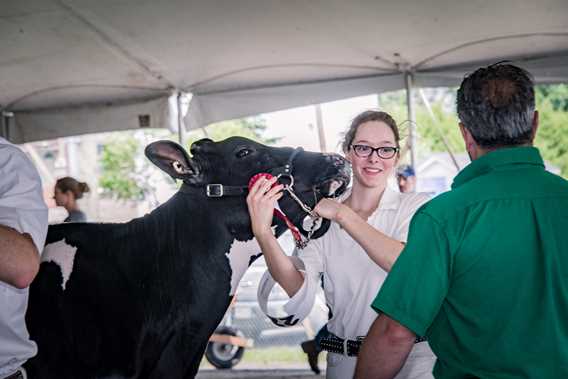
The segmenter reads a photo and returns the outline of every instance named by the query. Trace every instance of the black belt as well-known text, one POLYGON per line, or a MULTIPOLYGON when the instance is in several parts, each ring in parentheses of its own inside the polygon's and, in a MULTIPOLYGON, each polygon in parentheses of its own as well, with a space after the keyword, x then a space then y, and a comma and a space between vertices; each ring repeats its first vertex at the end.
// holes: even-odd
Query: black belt
MULTIPOLYGON (((357 356, 361 345, 363 342, 365 337, 362 336, 357 338, 356 340, 346 340, 339 337, 329 332, 329 336, 323 337, 320 341, 321 348, 326 351, 343 355, 352 356, 357 356)), ((426 341, 425 337, 416 337, 415 343, 426 341)))
POLYGON ((21 370, 18 370, 18 371, 14 373, 9 376, 8 376, 4 379, 22 379, 24 378, 22 373, 21 370))

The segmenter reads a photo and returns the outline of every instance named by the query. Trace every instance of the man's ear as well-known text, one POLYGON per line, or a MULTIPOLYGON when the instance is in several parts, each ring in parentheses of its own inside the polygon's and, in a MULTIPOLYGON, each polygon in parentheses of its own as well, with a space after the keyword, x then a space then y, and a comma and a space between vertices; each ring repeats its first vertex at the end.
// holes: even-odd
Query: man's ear
POLYGON ((163 171, 175 179, 179 179, 191 183, 196 182, 199 174, 199 168, 195 162, 190 159, 183 147, 172 141, 162 140, 149 144, 145 149, 145 154, 148 159, 163 171))
POLYGON ((485 150, 480 147, 477 143, 470 131, 460 122, 459 124, 461 133, 465 143, 466 150, 471 160, 475 160, 476 159, 485 153, 485 150))
POLYGON ((464 123, 459 122, 459 126, 462 137, 466 143, 467 145, 466 138, 466 130, 464 125, 462 124, 464 123))
POLYGON ((460 131, 464 140, 467 149, 471 148, 475 148, 477 145, 473 137, 470 132, 463 124, 464 123, 459 122, 460 131))
POLYGON ((532 143, 534 140, 536 136, 537 131, 539 126, 539 113, 536 109, 534 112, 532 123, 532 127, 531 138, 530 142, 532 143))

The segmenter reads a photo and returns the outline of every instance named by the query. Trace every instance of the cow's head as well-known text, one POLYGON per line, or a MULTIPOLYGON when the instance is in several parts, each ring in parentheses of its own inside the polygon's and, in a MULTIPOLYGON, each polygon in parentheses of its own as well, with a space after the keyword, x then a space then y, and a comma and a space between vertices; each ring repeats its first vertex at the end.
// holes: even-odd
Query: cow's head
MULTIPOLYGON (((335 154, 324 154, 286 148, 270 147, 242 137, 232 137, 219 142, 203 139, 191 144, 191 159, 182 147, 171 141, 160 141, 150 144, 146 149, 146 155, 154 163, 173 178, 183 180, 185 190, 203 194, 211 202, 225 206, 227 210, 224 220, 237 240, 246 240, 253 238, 245 198, 249 181, 256 173, 269 172, 275 175, 282 172, 287 164, 291 164, 291 175, 294 181, 293 190, 301 202, 312 208, 321 198, 336 196, 344 192, 350 179, 350 170, 346 160, 335 154), (222 197, 220 188, 217 184, 223 185, 225 190, 222 197)), ((307 214, 298 203, 287 192, 279 202, 279 206, 288 217, 300 230, 304 235, 308 233, 302 226, 307 214)), ((329 228, 329 221, 325 220, 311 238, 318 238, 329 228)), ((274 223, 281 231, 286 228, 283 222, 275 218, 274 223)), ((282 182, 289 183, 289 178, 282 176, 282 182)))

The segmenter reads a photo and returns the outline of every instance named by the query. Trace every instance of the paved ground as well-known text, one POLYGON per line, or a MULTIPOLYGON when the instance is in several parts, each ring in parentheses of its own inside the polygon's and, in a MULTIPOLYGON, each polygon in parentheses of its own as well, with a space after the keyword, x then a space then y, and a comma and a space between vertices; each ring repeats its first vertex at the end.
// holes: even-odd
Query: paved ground
POLYGON ((278 378, 287 379, 320 379, 325 377, 325 373, 321 373, 320 375, 316 375, 309 370, 290 368, 291 369, 282 368, 266 369, 268 368, 256 369, 239 369, 237 368, 229 370, 224 370, 208 369, 209 368, 200 370, 195 379, 238 379, 261 378, 280 379, 278 378))

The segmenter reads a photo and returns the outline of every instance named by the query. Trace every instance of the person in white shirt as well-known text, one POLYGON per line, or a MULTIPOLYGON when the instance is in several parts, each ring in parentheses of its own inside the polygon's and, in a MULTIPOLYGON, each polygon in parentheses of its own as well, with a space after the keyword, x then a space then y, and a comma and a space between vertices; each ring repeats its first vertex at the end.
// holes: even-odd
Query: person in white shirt
MULTIPOLYGON (((323 275, 324 293, 332 314, 327 326, 332 336, 322 340, 322 347, 328 351, 326 378, 353 378, 359 345, 377 316, 370 305, 383 281, 402 250, 407 237, 410 220, 419 207, 430 199, 425 195, 400 193, 389 188, 386 181, 393 175, 399 156, 400 143, 397 125, 393 118, 385 112, 366 111, 356 117, 347 131, 342 146, 347 160, 351 162, 353 173, 353 187, 338 201, 323 199, 315 206, 315 211, 319 216, 332 220, 329 231, 321 238, 311 241, 306 248, 289 256, 285 254, 270 228, 274 207, 282 195, 282 185, 271 186, 276 182, 276 178, 258 180, 250 190, 247 200, 253 231, 262 249, 270 274, 291 297, 284 309, 293 318, 303 319, 312 307, 321 275, 323 275)), ((431 378, 435 357, 426 342, 417 342, 398 378, 431 378)), ((262 283, 259 292, 259 302, 265 302, 271 287, 262 283)))
POLYGON ((43 199, 41 181, 35 167, 21 150, 0 137, 0 378, 4 379, 8 378, 13 379, 25 378, 25 372, 21 366, 26 360, 34 356, 37 351, 36 344, 30 340, 25 323, 25 313, 27 308, 28 288, 38 271, 40 256, 46 237, 48 220, 47 208, 43 199))

